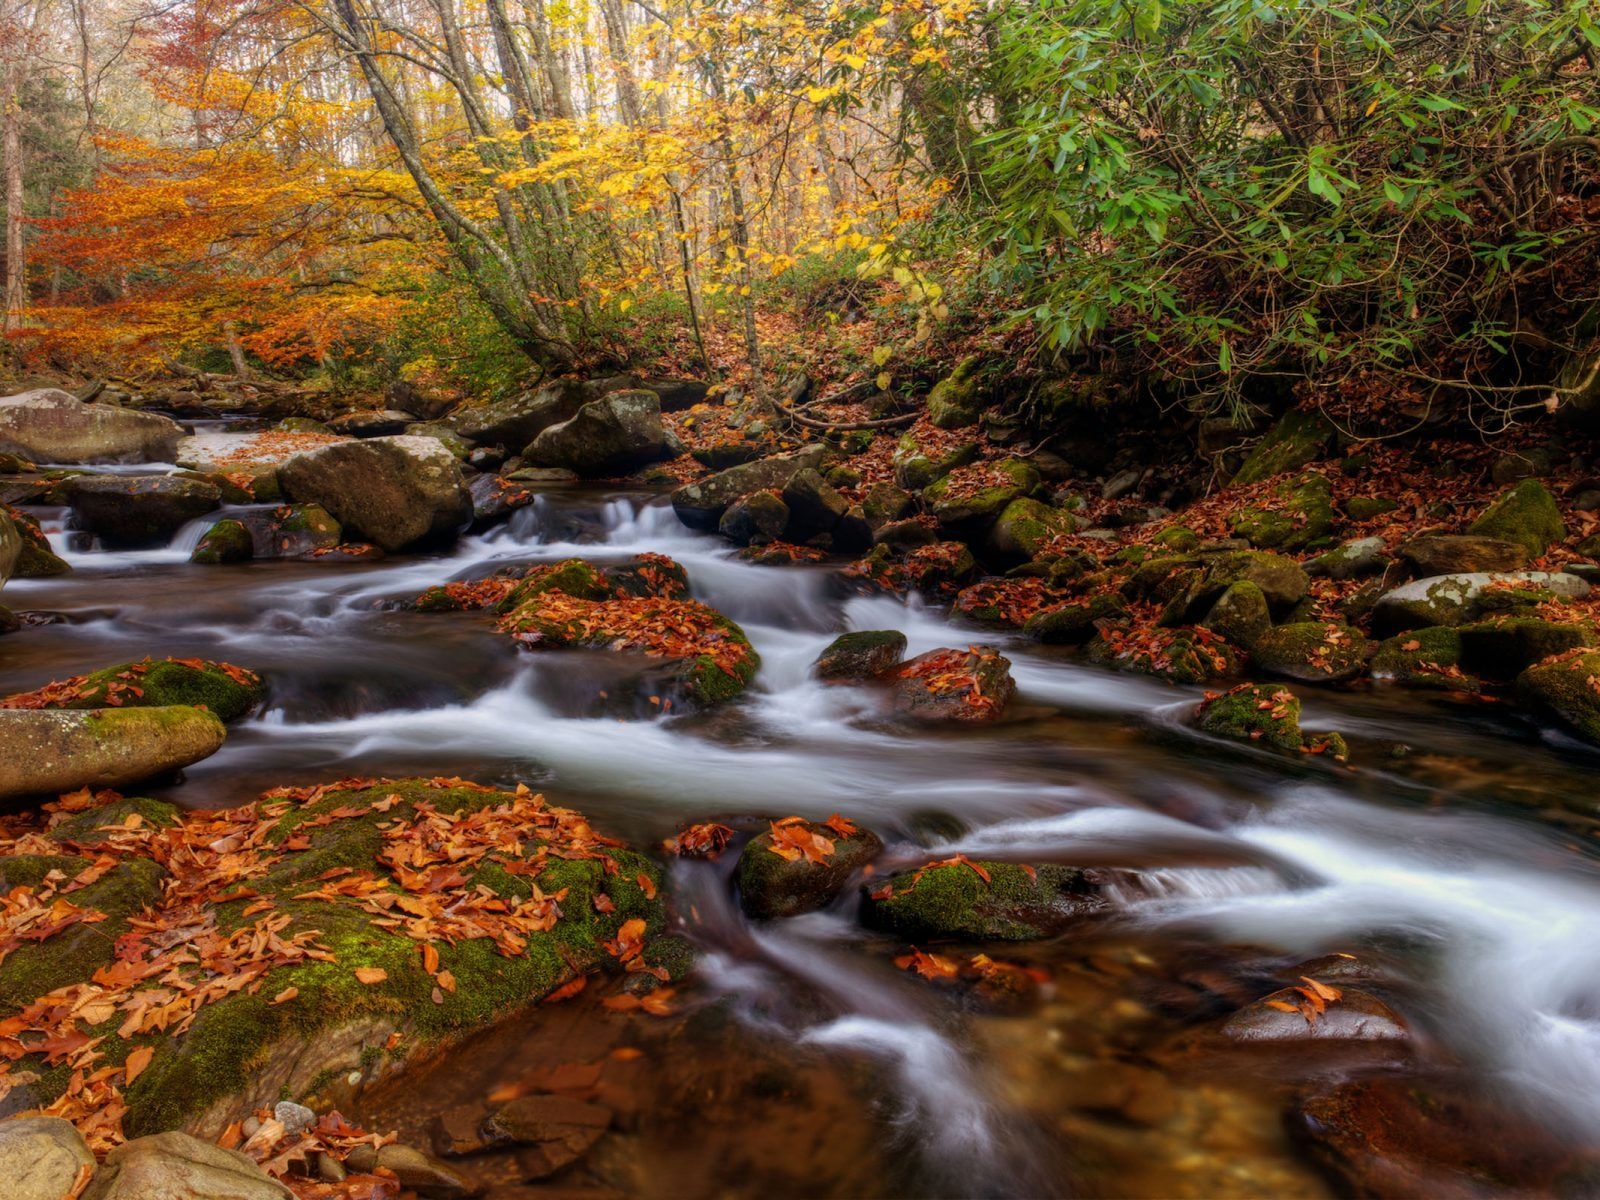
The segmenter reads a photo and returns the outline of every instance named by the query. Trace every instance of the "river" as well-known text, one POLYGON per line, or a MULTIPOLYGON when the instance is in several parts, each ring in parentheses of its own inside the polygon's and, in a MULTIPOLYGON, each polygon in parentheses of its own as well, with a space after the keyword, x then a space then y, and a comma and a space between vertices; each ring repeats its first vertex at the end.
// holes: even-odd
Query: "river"
MULTIPOLYGON (((853 594, 831 566, 751 566, 718 539, 688 531, 658 495, 552 489, 495 530, 463 539, 450 554, 367 563, 189 566, 188 552, 212 518, 185 529, 166 550, 112 553, 78 545, 59 511, 38 510, 71 575, 9 584, 7 604, 62 617, 4 640, 0 693, 151 654, 221 658, 266 674, 272 693, 262 713, 232 728, 226 747, 159 794, 191 807, 228 807, 271 787, 351 776, 462 775, 490 784, 527 783, 616 835, 651 846, 692 820, 842 813, 882 835, 892 864, 957 854, 1108 868, 1117 878, 1115 913, 1051 943, 985 949, 1046 979, 1027 998, 1006 1001, 897 970, 898 947, 856 925, 849 897, 829 911, 760 927, 746 922, 728 893, 732 859, 674 864, 676 907, 704 957, 678 1018, 658 1021, 581 1006, 535 1013, 374 1103, 367 1116, 420 1126, 432 1111, 498 1086, 563 1040, 634 1038, 651 1053, 629 1081, 639 1114, 591 1168, 610 1188, 643 1195, 880 1195, 1329 1196, 1346 1190, 1320 1169, 1296 1113, 1304 1098, 1353 1078, 1430 1079, 1513 1141, 1524 1127, 1568 1145, 1592 1141, 1600 1125, 1600 890, 1595 754, 1494 704, 1469 705, 1395 691, 1304 692, 1306 729, 1339 729, 1352 743, 1351 768, 1288 760, 1198 734, 1187 723, 1199 693, 1100 669, 1009 635, 953 625, 931 604, 853 594), (752 693, 722 712, 621 721, 592 707, 608 667, 602 655, 514 653, 479 614, 417 615, 398 606, 434 583, 480 577, 502 566, 583 555, 609 561, 648 550, 685 565, 695 595, 742 623, 764 661, 752 693), (1011 718, 983 730, 915 731, 891 724, 871 690, 815 683, 808 665, 840 630, 899 628, 913 653, 982 640, 1002 645, 1020 689, 1011 718), (1236 1008, 1296 979, 1295 964, 1333 953, 1352 954, 1414 1031, 1403 1056, 1217 1053, 1205 1033, 1236 1008)), ((1445 1195, 1458 1179, 1445 1163, 1433 1179, 1445 1195)))

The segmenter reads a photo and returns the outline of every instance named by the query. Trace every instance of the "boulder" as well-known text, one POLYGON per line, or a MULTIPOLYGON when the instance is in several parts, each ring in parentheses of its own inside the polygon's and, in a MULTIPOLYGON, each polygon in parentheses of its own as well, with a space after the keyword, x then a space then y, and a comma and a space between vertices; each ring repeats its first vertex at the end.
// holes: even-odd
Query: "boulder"
POLYGON ((1509 573, 1476 572, 1416 579, 1382 595, 1373 609, 1373 626, 1381 633, 1394 633, 1427 626, 1463 624, 1506 600, 1524 593, 1532 603, 1542 596, 1580 600, 1590 593, 1590 585, 1573 574, 1525 571, 1509 573))
POLYGON ((902 664, 893 672, 892 704, 897 714, 924 723, 984 723, 1000 719, 1016 690, 1010 672, 1010 662, 990 646, 973 646, 964 650, 942 649, 929 652, 902 664))
POLYGON ((1386 552, 1386 544, 1382 538, 1374 536, 1350 540, 1314 558, 1305 564, 1305 573, 1310 576, 1342 580, 1380 573, 1386 569, 1390 562, 1386 552))
POLYGON ((1263 633, 1249 649, 1256 664, 1269 674, 1305 682, 1330 683, 1350 680, 1364 672, 1373 648, 1365 635, 1352 627, 1332 622, 1310 621, 1277 626, 1263 633))
POLYGON ((849 510, 849 502, 813 469, 805 469, 795 473, 782 490, 782 503, 787 507, 789 515, 785 536, 791 541, 803 543, 820 535, 832 535, 849 510))
POLYGON ((702 381, 672 378, 646 378, 639 381, 638 386, 642 389, 652 391, 658 395, 662 412, 676 412, 686 410, 706 401, 710 390, 710 385, 702 381))
POLYGON ((790 520, 790 510, 783 500, 772 492, 762 491, 739 498, 725 511, 718 525, 719 533, 740 545, 767 543, 782 538, 790 520))
POLYGON ((1564 539, 1567 531, 1555 499, 1544 485, 1535 479, 1525 479, 1501 495, 1468 528, 1468 533, 1487 538, 1517 542, 1534 558, 1542 556, 1552 545, 1564 539))
POLYGON ((1591 681, 1600 678, 1600 651, 1590 651, 1533 666, 1517 678, 1517 691, 1524 699, 1553 714, 1589 741, 1600 744, 1600 693, 1591 681))
POLYGON ((660 400, 654 393, 640 390, 617 391, 583 405, 571 419, 545 429, 524 449, 523 458, 532 465, 570 469, 585 477, 605 477, 622 475, 668 456, 666 430, 661 421, 660 400))
POLYGON ((1294 411, 1287 414, 1258 442, 1232 480, 1235 485, 1255 483, 1281 473, 1299 469, 1320 458, 1329 451, 1337 436, 1336 428, 1319 412, 1294 411))
POLYGON ((978 376, 981 360, 974 355, 963 360, 951 374, 938 382, 928 396, 927 409, 929 420, 935 426, 942 429, 952 429, 976 424, 984 410, 978 376))
POLYGON ((912 492, 920 492, 954 469, 971 463, 978 457, 979 447, 976 442, 965 442, 950 446, 922 443, 915 434, 908 432, 901 437, 893 456, 894 482, 897 486, 912 492))
POLYGON ((897 667, 902 660, 907 644, 906 636, 898 630, 850 632, 839 636, 824 649, 813 665, 812 671, 818 678, 829 681, 862 682, 876 678, 897 667))
POLYGON ((1240 667, 1239 657, 1225 640, 1206 628, 1151 628, 1139 636, 1129 639, 1113 629, 1107 629, 1089 643, 1086 653, 1090 661, 1120 670, 1152 675, 1179 684, 1200 684, 1238 675, 1240 667))
POLYGON ((1216 601, 1198 624, 1220 635, 1233 644, 1250 649, 1271 630, 1271 614, 1265 595, 1257 584, 1248 580, 1241 580, 1231 585, 1216 601))
POLYGON ((547 428, 573 418, 583 404, 598 397, 582 380, 555 380, 531 391, 500 399, 471 401, 458 407, 448 420, 462 438, 479 445, 497 445, 514 452, 529 444, 547 428))
POLYGON ((69 464, 173 462, 183 430, 168 417, 105 405, 83 403, 65 391, 48 387, 0 399, 0 452, 15 454, 34 462, 69 464))
POLYGON ((427 393, 408 381, 398 380, 389 384, 384 394, 389 408, 409 414, 415 419, 423 421, 437 421, 451 411, 455 403, 449 396, 427 393))
POLYGON ((0 700, 0 709, 38 709, 155 708, 183 705, 206 708, 227 723, 245 715, 264 699, 267 690, 259 675, 231 664, 189 659, 181 660, 148 658, 118 665, 0 700))
POLYGON ((1331 486, 1326 478, 1316 473, 1308 474, 1274 485, 1270 503, 1264 506, 1243 508, 1230 518, 1230 527, 1235 535, 1248 541, 1253 547, 1294 552, 1324 544, 1334 531, 1338 516, 1331 502, 1331 486))
POLYGON ((1324 1012, 1310 1020, 1300 1007, 1307 1001, 1299 988, 1286 988, 1244 1007, 1227 1019, 1220 1030, 1224 1038, 1234 1043, 1270 1043, 1322 1041, 1405 1043, 1412 1039, 1404 1021, 1388 1006, 1371 994, 1349 988, 1337 989, 1339 999, 1327 1001, 1324 1012))
POLYGON ((780 493, 798 472, 820 466, 827 449, 822 445, 813 445, 788 455, 770 457, 730 468, 674 491, 671 498, 675 512, 684 524, 703 531, 715 531, 723 514, 734 501, 757 492, 770 491, 780 493))
POLYGON ((952 530, 969 532, 990 526, 1013 501, 1032 492, 1040 483, 1038 472, 1024 461, 1016 459, 974 465, 955 469, 924 489, 922 495, 929 512, 941 526, 952 530))
POLYGON ((202 480, 163 475, 139 476, 78 476, 68 484, 68 496, 72 506, 71 527, 94 534, 108 547, 142 547, 166 545, 183 526, 221 506, 221 492, 215 485, 202 480))
POLYGON ((21 541, 20 553, 13 571, 13 578, 41 578, 58 576, 71 571, 70 565, 54 553, 37 519, 13 509, 9 513, 9 518, 21 541))
POLYGON ((1120 620, 1128 615, 1127 605, 1120 597, 1113 594, 1097 594, 1087 600, 1071 603, 1040 611, 1024 624, 1024 632, 1035 640, 1045 644, 1083 645, 1099 634, 1098 622, 1120 620))
POLYGON ((1411 539, 1400 548, 1400 555, 1419 576, 1428 577, 1463 573, 1512 571, 1524 567, 1529 559, 1528 549, 1519 542, 1472 535, 1423 535, 1411 539))
POLYGON ((329 421, 326 426, 333 433, 356 438, 368 438, 394 436, 407 432, 409 426, 415 424, 415 417, 407 412, 392 410, 369 410, 350 413, 329 421))
POLYGON ((791 917, 823 908, 842 892, 853 876, 882 852, 884 844, 877 835, 834 817, 832 825, 793 818, 778 822, 746 844, 738 861, 735 875, 742 909, 751 918, 764 920, 791 917))
POLYGON ((0 1179, 4 1179, 7 1200, 74 1200, 95 1170, 96 1161, 80 1133, 69 1121, 54 1116, 22 1116, 0 1121, 0 1179))
POLYGON ((1346 500, 1343 505, 1343 511, 1350 520, 1358 522, 1368 521, 1395 511, 1399 508, 1398 502, 1387 498, 1363 496, 1356 496, 1346 500))
POLYGON ((1600 644, 1600 633, 1593 625, 1557 622, 1534 617, 1501 617, 1462 626, 1457 630, 1462 668, 1471 674, 1498 681, 1509 681, 1526 669, 1553 657, 1581 648, 1592 648, 1600 644))
POLYGON ((491 473, 475 474, 468 485, 472 502, 474 522, 485 525, 505 518, 518 509, 531 505, 534 501, 534 493, 521 484, 491 473))
POLYGON ((1198 727, 1205 733, 1238 741, 1255 743, 1285 753, 1324 753, 1338 761, 1344 761, 1349 755, 1343 737, 1335 733, 1308 737, 1300 726, 1301 701, 1284 687, 1246 683, 1219 695, 1208 695, 1196 711, 1198 727))
POLYGON ((253 556, 253 541, 250 531, 237 519, 226 519, 213 526, 200 539, 190 557, 192 563, 203 565, 225 565, 249 561, 253 556))
POLYGON ((251 560, 296 559, 310 557, 321 551, 329 551, 343 543, 343 530, 325 509, 317 505, 283 505, 273 509, 253 509, 218 523, 201 540, 191 558, 192 562, 209 564, 251 560))
POLYGON ((1017 561, 1030 559, 1055 537, 1075 532, 1078 524, 1071 514, 1029 497, 1017 497, 1003 508, 988 535, 988 546, 1002 561, 1017 561))
POLYGON ((1461 669, 1461 641, 1459 631, 1449 625, 1412 629, 1387 639, 1379 644, 1370 665, 1374 679, 1415 687, 1434 688, 1450 691, 1478 691, 1480 683, 1461 669))
POLYGON ((23 539, 16 526, 4 511, 0 511, 0 590, 12 576, 22 555, 23 539))
POLYGON ((284 495, 292 502, 319 506, 341 525, 345 536, 367 541, 389 552, 440 544, 453 540, 472 518, 472 500, 460 468, 454 457, 436 440, 403 436, 336 443, 290 456, 278 470, 284 495))
POLYGON ((891 876, 881 884, 863 887, 862 919, 867 925, 909 940, 944 938, 1023 941, 1056 935, 1107 907, 1091 872, 1058 865, 1027 866, 1015 863, 964 859, 891 876))
POLYGON ((112 1149, 82 1200, 294 1200, 291 1190, 266 1175, 256 1163, 237 1151, 226 1150, 177 1130, 135 1139, 112 1149))
POLYGON ((225 738, 224 726, 215 714, 185 705, 153 708, 118 708, 83 711, 39 710, 0 710, 0 741, 8 750, 0 764, 0 799, 69 792, 81 788, 115 788, 161 775, 209 757, 220 748, 225 738))
POLYGON ((1292 559, 1284 555, 1260 551, 1229 551, 1218 554, 1202 556, 1198 560, 1205 568, 1204 585, 1196 599, 1201 603, 1214 600, 1237 582, 1252 582, 1259 588, 1273 611, 1282 612, 1298 604, 1308 593, 1310 582, 1306 571, 1292 559))
POLYGON ((439 441, 460 461, 466 462, 473 453, 473 446, 458 435, 452 427, 441 422, 413 422, 407 424, 401 429, 394 431, 408 436, 432 438, 439 441))
POLYGON ((395 1142, 375 1149, 369 1145, 358 1146, 345 1158, 345 1165, 349 1170, 369 1174, 379 1170, 393 1173, 403 1189, 434 1200, 462 1200, 479 1193, 450 1167, 413 1147, 395 1142))

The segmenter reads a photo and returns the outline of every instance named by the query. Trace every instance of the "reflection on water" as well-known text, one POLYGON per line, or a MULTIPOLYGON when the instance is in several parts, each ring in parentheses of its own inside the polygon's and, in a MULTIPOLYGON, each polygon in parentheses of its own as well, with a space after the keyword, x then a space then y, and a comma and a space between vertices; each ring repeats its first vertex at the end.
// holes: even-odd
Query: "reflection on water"
MULTIPOLYGON (((659 499, 554 491, 448 554, 360 564, 268 563, 201 569, 185 562, 205 523, 187 527, 167 550, 107 553, 74 545, 50 511, 46 526, 75 574, 9 585, 7 603, 64 618, 0 642, 0 688, 10 692, 145 654, 222 657, 264 672, 272 683, 268 706, 168 795, 194 807, 235 804, 270 786, 348 775, 458 774, 491 783, 530 782, 621 836, 654 843, 691 819, 843 812, 884 836, 890 865, 954 853, 1108 868, 1116 914, 1062 940, 1016 951, 1049 980, 1026 1000, 1001 1005, 963 985, 930 985, 891 965, 900 947, 862 932, 846 899, 827 913, 753 929, 728 900, 728 862, 677 866, 677 904, 705 956, 695 1014, 660 1024, 650 1086, 684 1094, 717 1074, 717 1046, 744 1038, 811 1071, 785 1116, 744 1114, 749 1061, 722 1074, 729 1126, 750 1137, 805 1110, 812 1154, 858 1157, 813 1174, 818 1194, 1325 1195, 1329 1186, 1285 1132, 1284 1111, 1361 1067, 1196 1058, 1195 1038, 1242 1005, 1295 980, 1294 964, 1337 950, 1381 966, 1380 990, 1410 1022, 1423 1065, 1452 1075, 1461 1094, 1509 1106, 1569 1138, 1589 1139, 1600 1126, 1600 883, 1595 870, 1594 758, 1488 707, 1463 709, 1396 693, 1313 694, 1305 724, 1344 731, 1356 749, 1350 770, 1284 760, 1196 735, 1186 723, 1198 693, 1085 667, 1068 656, 962 626, 918 601, 852 596, 829 568, 755 568, 681 525, 659 499), (418 615, 393 606, 436 583, 579 554, 616 560, 648 549, 685 564, 696 595, 741 622, 764 659, 755 689, 728 712, 624 721, 593 708, 616 664, 596 654, 517 654, 476 614, 418 615), (1019 718, 983 731, 940 733, 889 726, 871 689, 818 685, 807 667, 840 630, 899 628, 914 653, 982 638, 1003 644, 1019 685, 1019 718)), ((631 1148, 666 1174, 641 1176, 620 1152, 596 1152, 609 1185, 640 1194, 674 1195, 674 1173, 711 1169, 679 1146, 683 1132, 660 1113, 635 1126, 631 1148)), ((504 1083, 516 1054, 479 1050, 374 1111, 406 1122, 504 1083)), ((727 1196, 783 1192, 788 1175, 744 1160, 744 1175, 718 1184, 727 1196)), ((527 1025, 493 1038, 538 1039, 527 1025)))

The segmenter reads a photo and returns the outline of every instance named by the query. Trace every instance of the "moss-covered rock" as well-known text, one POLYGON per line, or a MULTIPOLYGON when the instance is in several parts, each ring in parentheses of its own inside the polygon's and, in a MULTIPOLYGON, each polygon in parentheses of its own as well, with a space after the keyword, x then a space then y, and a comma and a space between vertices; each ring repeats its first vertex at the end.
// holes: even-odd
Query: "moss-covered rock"
POLYGON ((919 656, 903 664, 893 674, 892 700, 896 714, 923 723, 975 724, 999 720, 1017 690, 1010 674, 1010 661, 991 647, 979 645, 962 650, 940 649, 919 656))
POLYGON ((1496 572, 1516 570, 1526 565, 1529 557, 1527 548, 1519 542, 1472 535, 1422 535, 1411 539, 1401 547, 1401 557, 1421 576, 1426 577, 1473 572, 1496 572))
POLYGON ((1199 534, 1185 526, 1175 526, 1162 531, 1152 539, 1156 545, 1170 552, 1178 554, 1190 554, 1199 548, 1202 542, 1199 534))
POLYGON ((84 788, 113 788, 152 779, 195 763, 218 751, 227 734, 216 715, 190 706, 180 706, 94 709, 82 711, 0 709, 0 743, 7 753, 0 755, 0 800, 60 794, 84 788))
POLYGON ((894 484, 911 492, 920 492, 956 468, 968 465, 976 459, 980 449, 975 442, 965 442, 950 446, 922 443, 913 432, 901 437, 893 456, 894 484))
POLYGON ((0 708, 72 709, 168 707, 181 705, 206 708, 226 723, 244 716, 265 699, 266 685, 258 674, 230 664, 202 660, 148 659, 122 664, 0 700, 0 708))
POLYGON ((1347 681, 1365 672, 1371 652, 1370 642, 1358 629, 1332 622, 1308 621, 1279 626, 1264 633, 1251 648, 1252 658, 1263 670, 1271 674, 1300 681, 1326 683, 1347 681))
POLYGON ((67 847, 84 853, 114 848, 117 834, 133 829, 172 828, 180 823, 180 810, 173 804, 145 797, 121 797, 81 812, 68 815, 50 826, 49 837, 67 847))
POLYGON ((1524 670, 1549 658, 1580 648, 1590 648, 1600 645, 1600 634, 1593 625, 1556 622, 1534 617, 1505 617, 1464 625, 1457 630, 1463 668, 1472 674, 1495 680, 1511 680, 1524 670))
POLYGON ((721 535, 741 545, 764 544, 782 538, 791 516, 789 507, 782 498, 773 492, 764 491, 750 494, 734 501, 722 515, 718 528, 721 535))
POLYGON ((1098 593, 1085 600, 1066 604, 1041 611, 1029 619, 1024 626, 1025 633, 1035 640, 1045 644, 1068 645, 1083 645, 1099 633, 1098 623, 1119 621, 1127 616, 1128 609, 1124 599, 1113 593, 1098 593))
POLYGON ((893 630, 851 632, 839 636, 824 649, 813 665, 813 673, 822 680, 858 682, 879 677, 900 664, 907 646, 907 639, 903 633, 893 630))
POLYGON ((1502 612, 1531 607, 1552 599, 1581 599, 1589 594, 1590 584, 1566 573, 1522 572, 1499 574, 1480 572, 1418 579, 1385 593, 1374 606, 1372 620, 1375 629, 1385 634, 1438 625, 1459 626, 1486 612, 1502 612))
POLYGON ((1459 632, 1455 627, 1439 626, 1409 631, 1387 639, 1379 644, 1371 662, 1372 676, 1381 681, 1398 683, 1406 686, 1454 691, 1478 691, 1482 683, 1463 672, 1461 665, 1461 644, 1459 632))
POLYGON ((1193 685, 1236 676, 1240 668, 1239 656, 1225 639, 1204 628, 1164 628, 1154 627, 1130 632, 1107 628, 1088 645, 1087 654, 1091 661, 1117 669, 1152 675, 1178 684, 1193 685))
POLYGON ((1030 559, 1055 537, 1074 532, 1078 526, 1071 514, 1029 497, 1020 497, 1013 500, 1001 511, 988 535, 988 548, 1003 561, 1030 559))
POLYGON ((863 559, 846 568, 844 577, 868 584, 873 589, 897 593, 914 592, 927 593, 950 592, 977 574, 977 563, 967 545, 958 541, 943 541, 914 547, 897 554, 889 546, 881 544, 863 559))
POLYGON ((875 530, 905 518, 913 512, 916 506, 915 497, 907 490, 895 483, 884 481, 868 486, 862 504, 863 514, 870 527, 875 530))
POLYGON ((1385 498, 1357 496, 1348 498, 1343 505, 1343 511, 1350 520, 1358 522, 1368 521, 1395 511, 1400 507, 1395 500, 1385 498))
POLYGON ((1305 572, 1311 576, 1341 580, 1382 573, 1390 563, 1383 538, 1367 537, 1350 540, 1314 558, 1305 564, 1305 572))
POLYGON ((1036 469, 1021 460, 1004 460, 959 468, 950 472, 923 490, 923 500, 930 514, 945 528, 969 530, 976 525, 989 526, 1015 500, 1039 487, 1040 477, 1036 469))
POLYGON ((192 563, 204 565, 218 565, 238 563, 250 560, 253 556, 253 540, 249 531, 239 520, 225 519, 212 526, 202 537, 189 558, 192 563))
POLYGON ((1318 412, 1293 411, 1285 415, 1253 449, 1231 482, 1237 485, 1255 483, 1273 476, 1301 468, 1323 456, 1335 441, 1336 431, 1332 424, 1318 412))
POLYGON ((974 356, 964 359, 951 374, 937 383, 928 396, 927 407, 929 419, 934 426, 943 429, 952 429, 976 424, 983 412, 979 373, 981 360, 974 356))
POLYGON ((756 919, 786 918, 821 909, 839 895, 857 872, 882 852, 883 842, 871 831, 844 825, 848 833, 841 834, 837 828, 792 818, 753 838, 742 850, 735 874, 743 912, 756 919))
POLYGON ((1208 697, 1197 710, 1199 728, 1206 733, 1241 741, 1252 741, 1277 750, 1298 753, 1305 741, 1300 724, 1301 702, 1285 688, 1246 684, 1222 694, 1208 697))
POLYGON ((71 571, 70 565, 51 550, 46 536, 37 519, 14 508, 6 511, 21 541, 17 560, 12 571, 12 577, 20 579, 55 577, 71 571))
POLYGON ((1535 479, 1525 479, 1497 498, 1482 515, 1469 526, 1468 532, 1478 536, 1515 542, 1523 546, 1533 558, 1541 557, 1553 544, 1565 539, 1567 531, 1555 499, 1544 485, 1535 479))
POLYGON ((1517 691, 1522 697, 1556 716, 1589 741, 1600 744, 1600 690, 1594 681, 1600 678, 1600 651, 1581 651, 1533 666, 1517 678, 1517 691))
POLYGON ((996 861, 968 861, 963 858, 892 876, 881 885, 864 890, 862 917, 866 924, 909 940, 944 939, 1025 941, 1056 935, 1106 907, 1092 873, 1057 865, 1030 866, 996 861))
POLYGON ((1203 558, 1206 568, 1206 587, 1199 598, 1202 603, 1214 599, 1236 583, 1250 582, 1259 587, 1272 610, 1281 612, 1301 602, 1309 591, 1310 579, 1298 563, 1284 555, 1260 551, 1230 551, 1203 558))
POLYGON ((1311 472, 1291 482, 1275 485, 1271 501, 1264 506, 1243 508, 1230 519, 1230 526, 1235 534, 1259 549, 1276 549, 1294 552, 1324 544, 1334 532, 1338 517, 1331 500, 1331 487, 1325 477, 1311 472))
POLYGON ((1249 580, 1242 580, 1231 585, 1217 600, 1198 624, 1219 634, 1233 644, 1250 650, 1271 628, 1271 614, 1265 595, 1257 584, 1249 580))

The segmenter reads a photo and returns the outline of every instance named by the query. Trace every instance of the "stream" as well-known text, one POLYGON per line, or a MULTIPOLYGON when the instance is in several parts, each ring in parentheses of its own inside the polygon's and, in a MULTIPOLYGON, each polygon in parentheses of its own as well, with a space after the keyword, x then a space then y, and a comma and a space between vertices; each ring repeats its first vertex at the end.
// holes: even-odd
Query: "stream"
MULTIPOLYGON (((859 927, 849 895, 828 911, 765 925, 745 921, 727 885, 734 858, 672 863, 675 905, 703 960, 672 1019, 616 1014, 586 1000, 533 1012, 363 1101, 365 1120, 421 1132, 438 1112, 508 1086, 562 1054, 615 1065, 618 1110, 634 1112, 582 1167, 592 1185, 559 1195, 1335 1196, 1351 1189, 1326 1172, 1295 1112, 1305 1098, 1352 1079, 1429 1079, 1504 1139, 1588 1145, 1600 1129, 1600 889, 1596 754, 1495 704, 1466 705, 1399 691, 1303 691, 1307 730, 1336 729, 1350 739, 1352 767, 1289 759, 1200 735, 1187 724, 1200 692, 1100 669, 1015 636, 951 623, 934 604, 852 594, 832 566, 751 566, 719 539, 687 530, 659 495, 551 489, 504 524, 441 554, 367 563, 265 562, 225 568, 189 566, 187 553, 219 513, 187 528, 163 551, 104 552, 63 531, 64 511, 35 509, 73 573, 7 585, 9 606, 61 616, 4 641, 0 693, 150 655, 198 656, 235 662, 267 675, 272 693, 262 713, 233 727, 224 749, 157 794, 192 807, 231 807, 269 788, 353 776, 460 775, 494 786, 523 782, 639 846, 656 846, 687 822, 843 814, 883 836, 890 868, 954 855, 1110 868, 1120 881, 1113 913, 1053 942, 967 948, 1028 967, 1040 981, 1019 997, 924 980, 893 965, 905 947, 859 927), (740 622, 763 658, 752 692, 725 709, 697 715, 594 715, 590 705, 610 666, 602 654, 514 652, 479 613, 420 615, 397 607, 433 584, 578 554, 609 562, 650 550, 684 564, 695 596, 740 622), (905 632, 910 654, 985 640, 1011 658, 1019 696, 1007 721, 974 730, 911 730, 894 724, 871 689, 816 683, 808 666, 839 631, 891 628, 905 632), (1409 1054, 1306 1054, 1297 1046, 1225 1052, 1208 1031, 1240 1007, 1297 980, 1297 965, 1329 954, 1352 954, 1414 1033, 1409 1054)), ((1525 1194, 1489 1183, 1461 1192, 1447 1154, 1428 1153, 1413 1182, 1444 1195, 1525 1194)), ((507 1169, 490 1196, 546 1195, 507 1169)))

